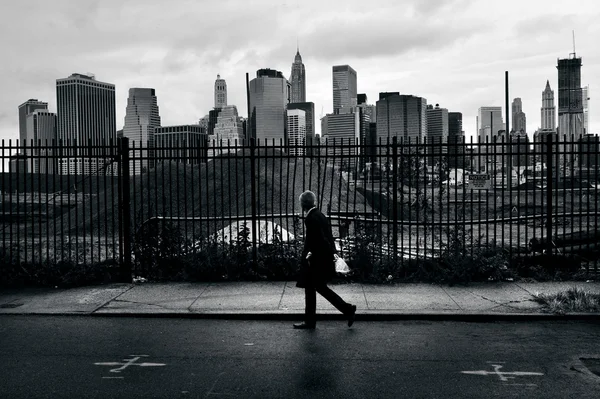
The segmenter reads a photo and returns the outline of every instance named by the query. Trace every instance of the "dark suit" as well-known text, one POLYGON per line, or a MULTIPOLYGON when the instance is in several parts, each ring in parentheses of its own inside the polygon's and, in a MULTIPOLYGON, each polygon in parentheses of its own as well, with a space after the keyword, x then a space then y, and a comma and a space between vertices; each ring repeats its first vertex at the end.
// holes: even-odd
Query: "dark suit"
POLYGON ((316 324, 316 292, 318 292, 344 314, 351 312, 351 305, 347 303, 326 285, 336 274, 335 269, 334 256, 337 252, 332 234, 331 227, 324 214, 316 208, 312 208, 306 216, 304 221, 306 229, 304 246, 302 257, 300 275, 296 286, 305 289, 305 299, 306 303, 305 312, 306 324, 316 324), (307 261, 306 257, 309 251, 311 255, 307 261))

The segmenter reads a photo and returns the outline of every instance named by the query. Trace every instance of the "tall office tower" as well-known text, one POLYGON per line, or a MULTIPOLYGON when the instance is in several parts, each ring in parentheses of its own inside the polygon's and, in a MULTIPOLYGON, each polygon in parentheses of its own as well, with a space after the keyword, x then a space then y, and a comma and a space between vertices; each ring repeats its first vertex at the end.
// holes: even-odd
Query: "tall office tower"
POLYGON ((448 112, 448 163, 451 168, 462 168, 466 167, 466 161, 464 158, 465 150, 464 133, 462 125, 462 113, 458 112, 448 112))
POLYGON ((25 144, 25 141, 27 141, 27 131, 26 122, 27 116, 37 110, 48 110, 48 103, 39 101, 36 99, 30 99, 18 106, 19 118, 19 140, 21 144, 25 144))
POLYGON ((556 110, 554 102, 554 91, 550 87, 548 79, 546 86, 542 94, 541 122, 541 131, 556 131, 556 110))
POLYGON ((281 139, 286 144, 286 108, 290 101, 290 96, 291 86, 287 80, 280 71, 268 69, 261 69, 257 71, 256 77, 249 82, 249 114, 250 123, 248 124, 249 138, 260 139, 263 143, 266 139, 269 144, 273 142, 278 145, 281 139))
POLYGON ((357 105, 357 74, 355 70, 348 65, 342 65, 340 66, 333 66, 332 70, 333 78, 333 114, 338 113, 341 108, 348 107, 352 107, 357 105))
MULTIPOLYGON (((303 110, 305 113, 306 128, 306 132, 305 145, 310 146, 317 145, 316 139, 315 126, 314 102, 304 102, 302 103, 291 103, 287 105, 287 110, 303 110)), ((308 155, 312 155, 314 153, 310 147, 304 152, 308 155)))
POLYGON ((156 156, 159 161, 169 162, 171 161, 180 163, 191 164, 206 163, 208 155, 208 140, 205 130, 199 125, 180 125, 178 126, 164 126, 155 128, 154 138, 155 140, 155 150, 156 156))
POLYGON ((225 80, 221 78, 218 74, 215 82, 214 93, 214 108, 222 108, 227 105, 227 85, 225 80))
POLYGON ((393 137, 398 137, 398 141, 404 140, 414 142, 423 141, 427 134, 427 100, 420 97, 409 95, 401 95, 397 93, 380 93, 379 101, 377 101, 376 106, 377 136, 382 142, 392 141, 393 137))
POLYGON ((305 151, 306 137, 306 111, 299 109, 288 109, 287 114, 287 121, 288 143, 290 145, 289 154, 292 155, 304 155, 305 151))
POLYGON ((130 88, 127 102, 126 113, 124 121, 123 136, 129 138, 131 147, 141 148, 134 153, 130 165, 130 174, 136 175, 145 173, 150 166, 148 158, 153 154, 150 150, 141 150, 154 147, 154 129, 160 126, 161 122, 155 89, 149 88, 130 88))
POLYGON ((441 161, 441 154, 446 154, 449 131, 448 109, 444 108, 440 108, 436 103, 435 108, 431 105, 427 105, 427 129, 426 142, 432 146, 426 146, 427 152, 427 158, 428 164, 433 165, 441 161))
POLYGON ((499 137, 499 131, 505 130, 502 114, 502 107, 490 106, 479 107, 477 118, 476 116, 477 124, 478 142, 483 143, 487 142, 492 143, 495 138, 499 137))
POLYGON ((583 124, 584 120, 582 91, 581 84, 581 73, 582 59, 573 54, 573 58, 565 59, 559 59, 557 67, 558 71, 558 115, 559 133, 561 137, 567 136, 568 140, 579 140, 583 134, 583 124))
POLYGON ((589 86, 585 86, 583 89, 582 94, 583 102, 584 130, 584 134, 590 134, 589 129, 589 100, 590 102, 589 86))
POLYGON ((522 110, 522 102, 521 98, 514 98, 512 105, 512 125, 513 131, 517 133, 522 132, 527 132, 526 123, 526 114, 522 110))
POLYGON ((26 120, 26 139, 28 147, 25 152, 27 156, 27 171, 31 173, 36 173, 53 174, 55 170, 55 162, 52 157, 52 149, 47 147, 57 144, 52 142, 56 139, 56 114, 49 112, 45 109, 38 109, 27 115, 26 120), (35 144, 31 147, 31 141, 35 144))
POLYGON ((67 154, 68 157, 78 157, 59 160, 61 173, 89 174, 94 172, 110 161, 106 158, 101 160, 101 155, 110 141, 116 141, 116 129, 115 85, 108 83, 97 81, 93 75, 85 75, 76 73, 66 78, 57 80, 57 133, 58 139, 77 147, 77 151, 67 154), (90 159, 91 154, 96 156, 90 159))
POLYGON ((306 102, 306 79, 305 68, 298 48, 293 64, 292 64, 290 81, 291 83, 291 103, 302 103, 306 102))

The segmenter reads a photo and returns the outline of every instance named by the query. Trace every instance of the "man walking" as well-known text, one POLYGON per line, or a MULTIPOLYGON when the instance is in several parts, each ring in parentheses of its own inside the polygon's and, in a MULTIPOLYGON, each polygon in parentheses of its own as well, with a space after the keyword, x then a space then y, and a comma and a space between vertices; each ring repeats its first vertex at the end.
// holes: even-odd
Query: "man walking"
POLYGON ((293 325, 297 329, 314 329, 316 325, 316 292, 321 295, 347 317, 349 328, 354 323, 356 310, 356 306, 345 302, 342 298, 329 288, 327 284, 335 275, 335 269, 334 256, 337 252, 333 238, 331 228, 325 216, 316 206, 316 195, 310 191, 306 191, 300 195, 300 203, 303 211, 307 212, 305 222, 306 231, 299 278, 296 286, 305 289, 305 322, 293 325))

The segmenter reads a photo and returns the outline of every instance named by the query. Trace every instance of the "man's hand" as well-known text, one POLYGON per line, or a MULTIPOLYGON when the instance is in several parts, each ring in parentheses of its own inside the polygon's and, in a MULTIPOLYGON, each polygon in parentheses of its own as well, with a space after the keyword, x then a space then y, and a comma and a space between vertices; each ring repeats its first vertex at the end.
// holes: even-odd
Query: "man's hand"
POLYGON ((310 252, 308 252, 306 258, 307 260, 311 258, 310 257, 312 256, 312 253, 310 252))

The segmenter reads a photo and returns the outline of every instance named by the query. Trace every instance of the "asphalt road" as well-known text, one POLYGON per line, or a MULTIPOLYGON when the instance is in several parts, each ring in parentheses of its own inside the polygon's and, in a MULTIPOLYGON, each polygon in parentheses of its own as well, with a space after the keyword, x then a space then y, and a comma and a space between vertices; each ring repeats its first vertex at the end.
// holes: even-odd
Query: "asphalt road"
MULTIPOLYGON (((392 322, 358 322, 349 330, 342 321, 322 321, 315 331, 293 330, 289 321, 235 321, 190 319, 2 316, 0 320, 0 397, 9 398, 300 398, 600 398, 600 380, 579 358, 600 358, 600 324, 588 322, 477 323, 408 321, 392 322)), ((593 369, 595 360, 584 361, 593 369)))

